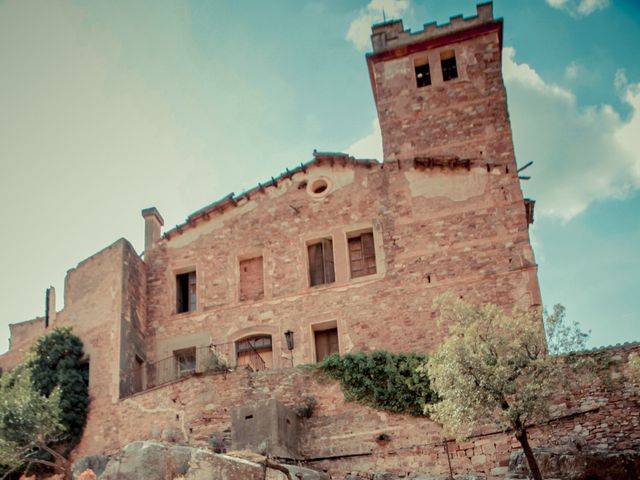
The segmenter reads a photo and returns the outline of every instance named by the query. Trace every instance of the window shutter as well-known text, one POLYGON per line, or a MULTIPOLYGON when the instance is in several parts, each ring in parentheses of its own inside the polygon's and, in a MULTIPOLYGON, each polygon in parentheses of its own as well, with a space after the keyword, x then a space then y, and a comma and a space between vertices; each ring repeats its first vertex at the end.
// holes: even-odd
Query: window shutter
POLYGON ((334 259, 333 255, 332 240, 328 239, 324 239, 322 242, 323 258, 324 283, 333 283, 335 279, 334 259))
POLYGON ((197 308, 197 289, 196 276, 196 272, 191 272, 189 275, 189 311, 195 311, 197 308))
POLYGON ((316 244, 310 245, 308 247, 309 264, 310 284, 312 286, 319 285, 324 283, 324 273, 323 254, 321 242, 316 244))
POLYGON ((364 233, 361 237, 362 241, 362 245, 364 265, 365 274, 372 274, 376 273, 375 249, 374 245, 373 234, 371 233, 364 233))
POLYGON ((180 313, 185 311, 185 302, 183 284, 184 282, 181 281, 181 276, 176 276, 176 313, 180 313))

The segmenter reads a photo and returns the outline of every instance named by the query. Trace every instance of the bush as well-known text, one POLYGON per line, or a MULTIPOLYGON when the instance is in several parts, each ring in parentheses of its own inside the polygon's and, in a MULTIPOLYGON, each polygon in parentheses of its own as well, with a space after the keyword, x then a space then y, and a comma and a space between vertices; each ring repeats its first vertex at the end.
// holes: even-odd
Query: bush
POLYGON ((436 401, 436 394, 431 388, 426 368, 427 356, 413 352, 399 353, 392 353, 384 351, 348 354, 341 356, 334 354, 326 358, 316 366, 330 377, 339 380, 346 400, 355 400, 365 405, 384 410, 418 416, 423 415, 425 405, 436 401))
POLYGON ((31 379, 34 389, 42 395, 49 396, 57 386, 60 391, 61 422, 64 428, 65 442, 68 450, 72 449, 80 440, 86 421, 89 400, 88 393, 88 365, 84 358, 83 345, 81 340, 76 336, 72 334, 70 328, 55 328, 49 333, 39 338, 32 347, 31 354, 27 362, 27 367, 31 374, 31 379))

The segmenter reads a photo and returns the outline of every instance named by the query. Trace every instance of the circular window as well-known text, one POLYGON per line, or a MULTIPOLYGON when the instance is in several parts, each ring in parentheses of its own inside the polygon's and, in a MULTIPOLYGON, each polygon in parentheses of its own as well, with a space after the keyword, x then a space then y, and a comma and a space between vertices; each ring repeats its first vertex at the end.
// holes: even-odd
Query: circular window
POLYGON ((329 179, 325 177, 319 177, 309 182, 307 187, 307 191, 311 196, 316 197, 322 197, 329 193, 331 188, 331 183, 329 179))

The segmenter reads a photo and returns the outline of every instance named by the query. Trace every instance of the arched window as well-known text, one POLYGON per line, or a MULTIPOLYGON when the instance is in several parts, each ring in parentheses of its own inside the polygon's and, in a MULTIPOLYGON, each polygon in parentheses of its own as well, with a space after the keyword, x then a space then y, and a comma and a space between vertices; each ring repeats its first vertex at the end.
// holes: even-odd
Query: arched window
POLYGON ((271 335, 256 335, 236 341, 236 358, 238 367, 247 366, 255 371, 273 368, 273 362, 272 339, 271 335))

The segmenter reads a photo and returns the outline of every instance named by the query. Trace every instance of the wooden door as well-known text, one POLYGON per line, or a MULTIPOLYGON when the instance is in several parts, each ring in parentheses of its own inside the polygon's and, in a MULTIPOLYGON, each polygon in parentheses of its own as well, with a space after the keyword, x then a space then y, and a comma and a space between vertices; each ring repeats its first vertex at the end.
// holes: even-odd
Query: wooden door
POLYGON ((326 357, 333 353, 339 353, 339 345, 337 328, 330 329, 317 331, 315 333, 316 361, 320 362, 326 357))

